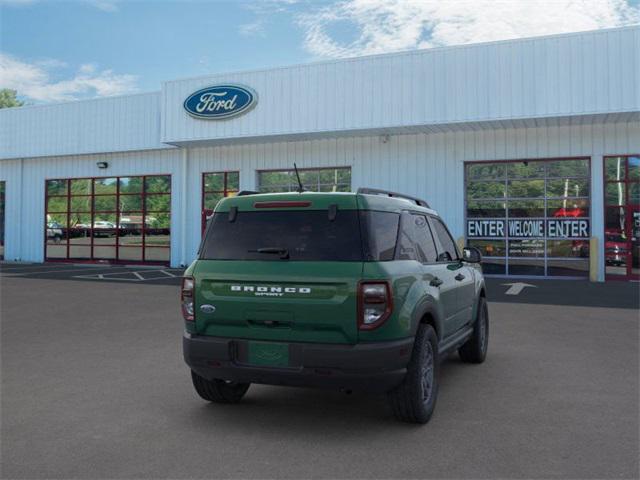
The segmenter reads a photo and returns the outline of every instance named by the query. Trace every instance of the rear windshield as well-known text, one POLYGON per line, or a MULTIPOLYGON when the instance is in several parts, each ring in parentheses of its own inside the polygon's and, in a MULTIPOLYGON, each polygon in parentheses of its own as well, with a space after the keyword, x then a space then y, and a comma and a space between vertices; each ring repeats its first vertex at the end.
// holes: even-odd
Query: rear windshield
POLYGON ((216 213, 211 220, 204 242, 200 258, 211 260, 336 261, 362 261, 363 256, 358 217, 358 212, 350 210, 338 211, 333 221, 329 220, 328 210, 316 211, 299 211, 238 212, 234 222, 229 222, 229 213, 216 213))
POLYGON ((228 213, 217 213, 210 219, 200 252, 200 258, 207 260, 341 261, 388 261, 394 259, 398 230, 399 214, 391 212, 339 210, 332 221, 327 210, 317 211, 298 211, 238 212, 234 221, 230 222, 228 213))

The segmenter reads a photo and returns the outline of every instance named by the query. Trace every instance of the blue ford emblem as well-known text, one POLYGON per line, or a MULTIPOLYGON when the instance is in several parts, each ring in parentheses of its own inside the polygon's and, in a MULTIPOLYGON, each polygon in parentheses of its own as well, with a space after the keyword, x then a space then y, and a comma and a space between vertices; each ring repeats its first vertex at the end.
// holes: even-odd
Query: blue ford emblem
POLYGON ((257 94, 251 89, 247 87, 238 85, 216 85, 199 90, 190 95, 184 102, 184 108, 191 116, 204 119, 224 119, 239 115, 251 109, 257 102, 257 94))

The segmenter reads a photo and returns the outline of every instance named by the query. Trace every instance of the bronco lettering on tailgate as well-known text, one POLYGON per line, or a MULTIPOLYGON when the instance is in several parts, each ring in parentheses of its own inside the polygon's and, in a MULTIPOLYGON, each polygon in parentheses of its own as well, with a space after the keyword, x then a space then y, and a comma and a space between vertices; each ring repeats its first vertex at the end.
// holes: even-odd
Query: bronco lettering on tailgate
POLYGON ((307 287, 293 287, 271 286, 240 285, 231 285, 230 287, 231 291, 238 292, 250 292, 257 296, 275 296, 279 297, 286 293, 309 294, 311 293, 311 289, 307 287))

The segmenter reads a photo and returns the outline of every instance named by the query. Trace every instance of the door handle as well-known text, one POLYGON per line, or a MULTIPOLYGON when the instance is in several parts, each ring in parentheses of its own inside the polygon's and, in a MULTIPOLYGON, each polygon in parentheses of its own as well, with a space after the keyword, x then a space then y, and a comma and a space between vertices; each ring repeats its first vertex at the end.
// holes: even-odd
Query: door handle
POLYGON ((456 281, 461 281, 465 279, 465 276, 462 274, 460 273, 454 277, 456 281))
POLYGON ((429 285, 431 286, 438 287, 441 285, 442 285, 443 281, 437 277, 435 277, 430 281, 429 285))

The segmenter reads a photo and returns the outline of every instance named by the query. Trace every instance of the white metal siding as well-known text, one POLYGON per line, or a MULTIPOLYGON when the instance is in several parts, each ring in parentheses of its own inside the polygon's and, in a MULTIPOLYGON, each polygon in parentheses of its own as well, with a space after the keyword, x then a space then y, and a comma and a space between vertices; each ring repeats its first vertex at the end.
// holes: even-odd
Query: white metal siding
MULTIPOLYGON (((337 166, 350 166, 352 170, 352 189, 364 186, 382 188, 423 197, 443 216, 456 239, 464 235, 464 198, 463 171, 465 161, 500 160, 587 156, 592 158, 592 235, 599 237, 602 245, 603 227, 602 198, 602 156, 609 154, 625 154, 640 153, 640 122, 552 127, 540 127, 390 136, 386 144, 381 137, 359 137, 290 142, 199 148, 188 151, 188 200, 186 224, 188 243, 185 247, 189 259, 196 250, 200 239, 200 201, 202 172, 233 170, 241 170, 240 189, 252 189, 256 187, 256 171, 277 168, 289 169, 295 161, 300 168, 337 166)), ((604 268, 602 254, 600 270, 604 268)))
MULTIPOLYGON (((390 136, 386 144, 380 136, 360 137, 207 147, 184 150, 161 150, 102 155, 37 159, 25 159, 21 170, 19 161, 0 161, 0 180, 7 179, 6 259, 43 261, 44 181, 50 178, 155 174, 172 174, 172 245, 171 262, 174 266, 193 260, 200 240, 201 212, 201 173, 213 171, 240 170, 240 189, 256 188, 256 171, 265 169, 290 168, 295 160, 300 168, 338 166, 350 166, 352 170, 352 189, 363 186, 383 188, 423 197, 443 216, 456 238, 463 236, 464 200, 463 167, 465 161, 584 156, 592 157, 592 234, 603 240, 602 188, 602 155, 640 153, 640 122, 504 129, 390 136), (101 170, 96 167, 96 161, 108 161, 109 169, 101 170)), ((601 272, 604 267, 603 252, 599 252, 601 272)))
POLYGON ((640 111, 640 27, 618 29, 390 54, 260 71, 211 75, 206 77, 166 82, 162 91, 163 113, 161 136, 163 142, 180 143, 195 141, 333 132, 428 125, 443 125, 601 114, 640 111), (202 87, 224 82, 247 84, 258 92, 259 100, 255 109, 245 115, 222 121, 197 120, 187 115, 182 106, 184 98, 202 87))
POLYGON ((4 109, 0 111, 0 158, 11 158, 64 155, 165 148, 169 147, 160 142, 160 92, 56 104, 4 109))
MULTIPOLYGON (((181 187, 180 152, 176 150, 157 150, 129 153, 93 155, 70 157, 52 157, 41 159, 25 159, 21 161, 0 161, 0 180, 7 179, 5 201, 7 212, 5 259, 41 262, 44 258, 44 223, 45 183, 46 179, 121 176, 151 174, 172 174, 172 194, 171 207, 173 212, 179 211, 180 199, 184 193, 181 187), (100 169, 95 164, 99 161, 109 162, 108 170, 100 169), (22 169, 14 167, 22 162, 22 169)), ((180 251, 179 237, 172 235, 171 244, 172 250, 172 263, 179 264, 181 259, 173 257, 180 251)), ((173 230, 180 231, 180 215, 171 215, 171 226, 173 230)))
POLYGON ((5 225, 4 248, 4 259, 21 259, 21 244, 20 231, 22 223, 22 203, 21 199, 22 181, 22 162, 18 160, 0 162, 0 181, 5 181, 5 225))

